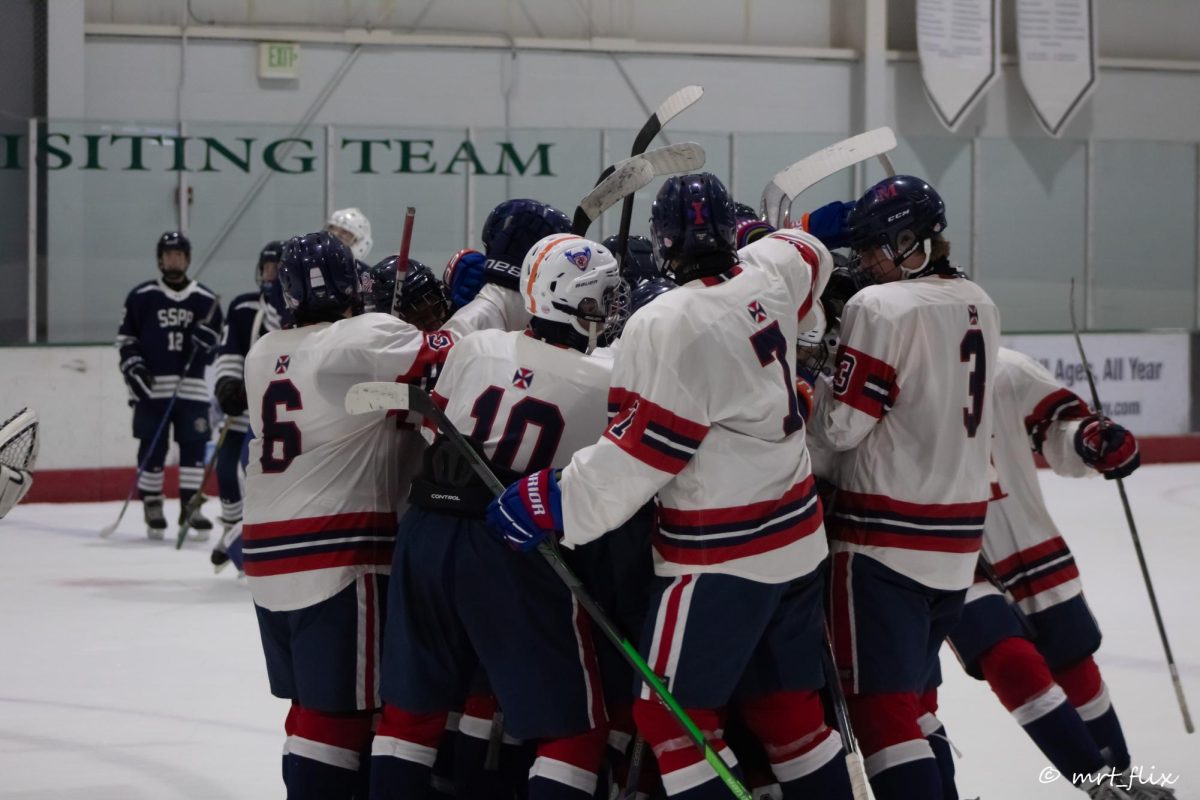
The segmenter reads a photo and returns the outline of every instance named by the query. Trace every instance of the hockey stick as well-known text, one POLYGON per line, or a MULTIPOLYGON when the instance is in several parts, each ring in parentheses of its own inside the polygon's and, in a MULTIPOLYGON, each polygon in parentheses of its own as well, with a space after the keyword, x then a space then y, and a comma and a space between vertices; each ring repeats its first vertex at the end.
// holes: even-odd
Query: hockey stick
POLYGON ((396 276, 394 286, 391 310, 393 316, 400 318, 400 303, 403 283, 408 269, 410 248, 415 218, 415 207, 407 207, 406 211, 401 243, 396 266, 396 276))
POLYGON ((896 147, 895 133, 888 127, 881 127, 840 141, 806 157, 777 173, 764 189, 760 209, 764 219, 774 227, 788 227, 791 223, 790 212, 793 199, 808 188, 838 172, 873 157, 878 158, 889 176, 895 173, 885 154, 896 147))
POLYGON ((219 452, 224 441, 232 420, 232 416, 226 415, 218 436, 212 457, 206 465, 202 476, 200 487, 184 507, 175 544, 175 550, 181 550, 188 531, 191 526, 191 517, 208 498, 204 494, 204 487, 210 478, 218 460, 219 452))
POLYGON ((822 656, 827 686, 836 721, 846 752, 845 761, 854 800, 873 800, 863 761, 850 723, 847 702, 841 684, 841 679, 833 655, 831 639, 826 629, 822 656))
POLYGON ((596 183, 597 186, 618 168, 635 158, 639 157, 649 162, 655 176, 659 176, 689 172, 702 168, 706 161, 706 154, 702 146, 694 141, 663 146, 623 160, 609 166, 602 172, 596 183))
POLYGON ((585 235, 592 222, 618 201, 648 184, 654 178, 654 172, 650 162, 639 156, 620 162, 620 167, 597 185, 580 201, 573 218, 572 233, 581 236, 585 235))
MULTIPOLYGON (((1168 639, 1163 620, 1148 570, 1139 536, 1124 486, 1122 478, 1115 478, 1128 527, 1131 535, 1140 569, 1148 594, 1155 621, 1162 644, 1186 732, 1193 733, 1194 728, 1172 651, 1168 639)), ((1093 408, 1097 414, 1102 414, 1102 408, 1092 371, 1084 350, 1075 316, 1074 295, 1074 278, 1070 284, 1070 318, 1074 337, 1085 373, 1091 395, 1093 408)))
POLYGON ((627 770, 625 790, 620 794, 621 800, 636 800, 638 793, 638 786, 640 782, 647 744, 642 734, 638 732, 635 737, 628 772, 627 770))
MULTIPOLYGON (((139 464, 132 484, 115 521, 101 530, 98 535, 105 539, 114 532, 122 520, 137 489, 138 482, 155 450, 156 446, 170 418, 182 384, 191 368, 194 359, 200 348, 193 346, 184 367, 182 375, 171 396, 145 456, 139 464)), ((214 300, 202 322, 205 326, 212 320, 220 304, 220 296, 214 296, 214 300)))
MULTIPOLYGON (((625 658, 664 704, 733 795, 740 800, 752 800, 752 795, 708 743, 703 734, 645 661, 632 643, 620 633, 600 606, 588 593, 580 580, 563 560, 554 545, 545 540, 537 549, 608 639, 622 652, 625 658)), ((354 385, 347 393, 344 404, 348 413, 357 414, 383 410, 408 410, 436 422, 440 431, 451 441, 462 457, 467 459, 478 476, 497 497, 507 488, 496 477, 483 459, 425 392, 414 386, 391 382, 368 382, 354 385)))

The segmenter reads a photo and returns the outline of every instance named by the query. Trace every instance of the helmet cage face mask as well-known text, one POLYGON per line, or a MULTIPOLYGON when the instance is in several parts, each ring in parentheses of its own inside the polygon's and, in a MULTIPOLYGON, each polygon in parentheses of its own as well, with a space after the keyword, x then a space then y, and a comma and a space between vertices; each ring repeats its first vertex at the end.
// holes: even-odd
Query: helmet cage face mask
POLYGON ((935 190, 921 179, 905 175, 888 177, 871 187, 856 204, 847 221, 851 240, 851 248, 859 255, 877 246, 895 266, 909 274, 920 271, 928 264, 929 238, 942 232, 946 227, 944 203, 935 190), (926 253, 925 263, 914 269, 903 268, 901 263, 920 250, 926 253))

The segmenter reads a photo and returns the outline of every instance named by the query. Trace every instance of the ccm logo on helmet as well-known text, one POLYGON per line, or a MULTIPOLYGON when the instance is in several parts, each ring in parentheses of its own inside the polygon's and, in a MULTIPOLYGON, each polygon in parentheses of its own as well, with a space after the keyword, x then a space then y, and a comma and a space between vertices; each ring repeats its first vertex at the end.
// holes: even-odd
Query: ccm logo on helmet
POLYGON ((911 213, 911 209, 905 209, 901 211, 888 217, 886 221, 889 223, 899 219, 906 216, 911 213))

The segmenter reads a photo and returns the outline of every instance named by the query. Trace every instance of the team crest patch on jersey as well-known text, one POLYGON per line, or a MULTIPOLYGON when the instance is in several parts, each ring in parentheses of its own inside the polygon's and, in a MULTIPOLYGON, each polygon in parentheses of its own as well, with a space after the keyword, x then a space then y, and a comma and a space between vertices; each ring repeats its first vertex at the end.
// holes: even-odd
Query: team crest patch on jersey
POLYGON ((757 323, 762 323, 767 319, 767 315, 765 309, 759 301, 755 300, 747 306, 749 312, 753 320, 757 323))
POLYGON ((591 248, 586 246, 578 250, 568 250, 564 252, 564 256, 580 270, 585 270, 589 265, 592 254, 591 248))
POLYGON ((518 368, 514 374, 513 379, 513 385, 517 388, 524 389, 528 389, 532 382, 534 375, 533 371, 525 368, 518 368))
POLYGON ((427 345, 433 350, 438 351, 451 347, 453 343, 452 338, 445 332, 438 331, 428 334, 426 338, 427 345))
POLYGON ((969 321, 970 325, 979 325, 979 316, 977 307, 972 304, 968 305, 969 321))
POLYGON ((282 355, 277 358, 277 361, 275 367, 275 374, 285 374, 290 365, 290 355, 282 355))

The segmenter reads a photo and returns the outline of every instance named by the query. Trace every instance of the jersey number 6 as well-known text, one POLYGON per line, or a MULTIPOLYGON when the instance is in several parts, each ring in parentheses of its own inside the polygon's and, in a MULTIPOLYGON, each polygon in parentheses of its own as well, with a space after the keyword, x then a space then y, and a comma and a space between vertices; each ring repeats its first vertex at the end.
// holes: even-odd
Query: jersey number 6
POLYGON ((261 406, 262 424, 262 453, 260 464, 264 473, 283 473, 301 452, 301 431, 295 422, 277 420, 279 405, 290 411, 302 410, 302 401, 298 388, 288 379, 271 381, 264 393, 261 406))

